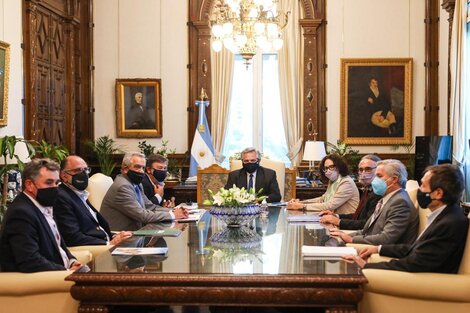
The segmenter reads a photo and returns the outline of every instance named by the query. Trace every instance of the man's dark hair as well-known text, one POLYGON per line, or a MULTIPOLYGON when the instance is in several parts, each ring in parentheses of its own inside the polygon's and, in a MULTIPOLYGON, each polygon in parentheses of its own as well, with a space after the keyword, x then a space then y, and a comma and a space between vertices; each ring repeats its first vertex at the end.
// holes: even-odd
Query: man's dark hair
POLYGON ((60 167, 58 163, 48 158, 44 158, 40 159, 34 159, 29 163, 25 166, 22 177, 23 179, 23 186, 25 186, 25 183, 27 179, 34 181, 38 178, 41 169, 45 167, 47 170, 52 171, 59 171, 60 167))
POLYGON ((159 154, 151 154, 147 157, 146 166, 148 168, 152 167, 152 164, 155 163, 168 163, 168 159, 163 156, 159 154))
POLYGON ((323 171, 324 165, 325 163, 328 159, 332 161, 341 176, 347 176, 349 172, 349 169, 347 164, 342 157, 336 154, 329 154, 322 159, 319 166, 322 179, 322 180, 326 180, 328 179, 323 171))
POLYGON ((458 166, 450 164, 441 164, 427 167, 425 172, 431 172, 430 185, 431 191, 441 188, 444 194, 441 201, 447 204, 454 204, 459 202, 462 196, 464 188, 464 182, 463 175, 461 171, 458 166))

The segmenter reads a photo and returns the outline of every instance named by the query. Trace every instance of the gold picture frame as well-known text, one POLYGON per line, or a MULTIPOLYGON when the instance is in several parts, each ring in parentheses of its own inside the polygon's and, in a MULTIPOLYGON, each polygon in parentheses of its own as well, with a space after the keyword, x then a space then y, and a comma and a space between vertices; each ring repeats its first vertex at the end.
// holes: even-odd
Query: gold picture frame
POLYGON ((117 132, 117 137, 134 138, 149 138, 162 137, 162 115, 161 92, 161 79, 116 79, 116 110, 117 132))
POLYGON ((0 127, 7 126, 8 110, 9 79, 10 46, 7 42, 0 41, 0 127))
POLYGON ((352 59, 341 59, 341 113, 340 124, 341 140, 348 144, 357 145, 383 145, 406 144, 411 144, 412 120, 412 58, 386 58, 382 59, 374 58, 368 59, 362 58, 352 59))

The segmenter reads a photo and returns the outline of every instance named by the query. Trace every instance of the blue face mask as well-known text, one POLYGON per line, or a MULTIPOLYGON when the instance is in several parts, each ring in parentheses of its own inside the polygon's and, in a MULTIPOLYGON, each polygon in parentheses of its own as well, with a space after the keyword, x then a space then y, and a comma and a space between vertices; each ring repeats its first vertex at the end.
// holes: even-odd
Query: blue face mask
POLYGON ((375 177, 371 183, 372 188, 374 193, 380 196, 384 196, 386 192, 388 187, 385 181, 378 177, 375 177))

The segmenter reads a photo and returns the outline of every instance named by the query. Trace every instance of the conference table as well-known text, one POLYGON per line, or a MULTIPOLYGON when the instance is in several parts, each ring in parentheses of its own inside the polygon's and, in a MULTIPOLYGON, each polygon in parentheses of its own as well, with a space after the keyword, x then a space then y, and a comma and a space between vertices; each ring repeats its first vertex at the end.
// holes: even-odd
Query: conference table
POLYGON ((80 301, 79 312, 109 312, 110 308, 121 305, 154 306, 174 305, 181 306, 242 307, 314 307, 325 308, 327 312, 357 312, 357 305, 362 297, 362 285, 367 282, 358 265, 339 259, 309 257, 302 255, 302 246, 337 246, 338 240, 328 235, 328 230, 318 223, 293 223, 287 220, 287 216, 294 213, 281 207, 271 207, 247 226, 239 228, 228 228, 207 211, 203 214, 198 222, 165 224, 148 224, 143 229, 157 231, 162 230, 171 236, 134 236, 117 247, 154 247, 167 248, 168 252, 164 255, 112 255, 110 251, 99 254, 89 265, 92 271, 85 273, 74 272, 67 279, 76 283, 71 289, 72 297, 80 301))

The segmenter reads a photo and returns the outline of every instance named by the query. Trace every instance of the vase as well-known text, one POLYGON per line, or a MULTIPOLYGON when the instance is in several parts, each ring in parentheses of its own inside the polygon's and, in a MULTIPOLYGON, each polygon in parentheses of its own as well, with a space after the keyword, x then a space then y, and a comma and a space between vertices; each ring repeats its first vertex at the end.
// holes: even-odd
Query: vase
POLYGON ((251 204, 243 206, 212 206, 210 209, 210 214, 227 224, 227 227, 238 227, 249 224, 250 222, 260 214, 260 207, 255 204, 251 204))

